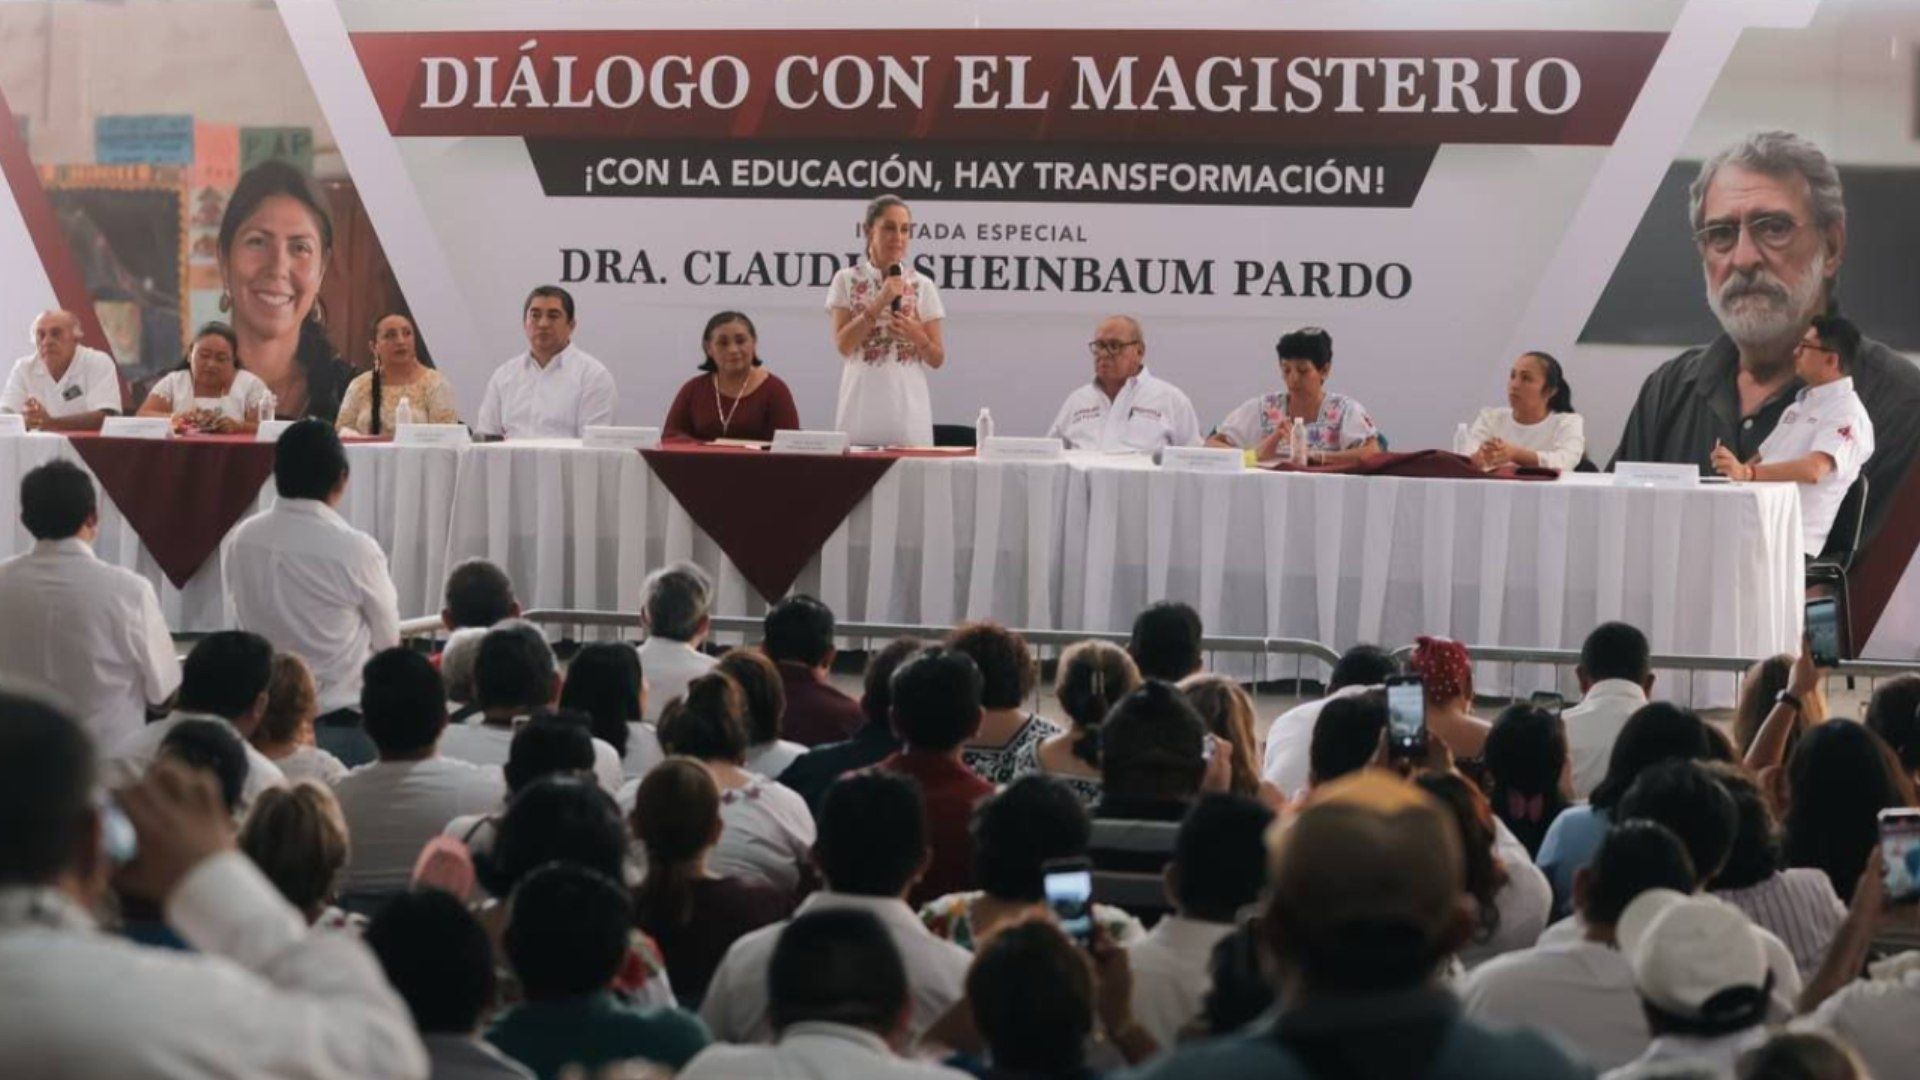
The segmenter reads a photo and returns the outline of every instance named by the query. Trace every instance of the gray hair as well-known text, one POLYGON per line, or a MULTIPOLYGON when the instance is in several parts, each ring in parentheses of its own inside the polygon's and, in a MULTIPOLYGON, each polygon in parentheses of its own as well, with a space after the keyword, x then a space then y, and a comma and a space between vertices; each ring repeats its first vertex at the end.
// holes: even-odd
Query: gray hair
POLYGON ((706 573, 698 565, 682 562, 654 571, 646 580, 641 594, 649 635, 682 642, 690 641, 698 631, 700 622, 708 616, 712 585, 706 573))
POLYGON ((1822 230, 1836 226, 1844 228, 1846 221, 1843 187, 1837 170, 1825 153, 1811 141, 1797 134, 1781 130, 1754 132, 1705 161, 1689 189, 1689 219, 1693 229, 1701 229, 1704 195, 1717 171, 1726 164, 1776 178, 1798 175, 1805 178, 1809 185, 1814 225, 1822 230))
POLYGON ((466 704, 474 700, 475 690, 473 681, 481 643, 489 632, 487 627, 466 627, 451 632, 441 655, 441 675, 450 701, 466 704))

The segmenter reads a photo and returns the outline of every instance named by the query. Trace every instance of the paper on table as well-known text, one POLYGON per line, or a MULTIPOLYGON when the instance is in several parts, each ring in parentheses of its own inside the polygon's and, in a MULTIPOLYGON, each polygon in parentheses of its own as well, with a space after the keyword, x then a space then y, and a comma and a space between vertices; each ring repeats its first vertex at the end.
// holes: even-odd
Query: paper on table
POLYGON ((771 446, 771 442, 766 440, 755 440, 724 437, 711 440, 711 445, 717 446, 758 449, 766 449, 771 446))

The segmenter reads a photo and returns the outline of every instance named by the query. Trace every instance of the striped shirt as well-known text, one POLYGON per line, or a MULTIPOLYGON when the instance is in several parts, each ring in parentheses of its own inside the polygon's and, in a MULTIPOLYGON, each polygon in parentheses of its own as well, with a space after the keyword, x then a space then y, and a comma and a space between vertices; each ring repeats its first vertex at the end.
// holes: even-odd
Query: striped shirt
POLYGON ((1774 933, 1786 944, 1803 978, 1811 977, 1823 961, 1831 941, 1846 916, 1846 908, 1836 894, 1826 873, 1816 868, 1799 867, 1779 871, 1757 884, 1740 888, 1712 890, 1714 895, 1741 910, 1756 924, 1774 933))

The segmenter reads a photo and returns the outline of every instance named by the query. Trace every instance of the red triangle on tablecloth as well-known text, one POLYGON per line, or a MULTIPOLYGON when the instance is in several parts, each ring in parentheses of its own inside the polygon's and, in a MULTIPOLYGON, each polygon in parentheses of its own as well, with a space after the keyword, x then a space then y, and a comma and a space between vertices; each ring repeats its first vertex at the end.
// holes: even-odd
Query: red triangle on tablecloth
POLYGON ((72 435, 71 444, 174 586, 182 589, 218 548, 226 535, 258 499, 261 487, 273 471, 274 445, 246 437, 151 440, 72 435))
POLYGON ((895 456, 880 454, 833 456, 767 453, 753 450, 683 446, 640 451, 651 469, 700 528, 710 535, 763 597, 771 604, 784 596, 807 563, 893 464, 895 456))

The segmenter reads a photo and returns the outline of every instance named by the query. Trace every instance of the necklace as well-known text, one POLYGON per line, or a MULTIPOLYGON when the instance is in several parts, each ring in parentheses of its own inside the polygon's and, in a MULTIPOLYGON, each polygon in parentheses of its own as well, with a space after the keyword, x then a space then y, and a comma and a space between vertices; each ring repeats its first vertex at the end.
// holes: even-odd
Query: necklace
MULTIPOLYGON (((719 414, 722 425, 722 437, 726 436, 730 428, 731 419, 735 416, 746 393, 746 383, 742 384, 741 392, 733 398, 733 407, 730 411, 725 408, 722 402, 719 373, 715 371, 713 378, 713 382, 716 404, 716 410, 719 414)), ((751 371, 747 380, 751 382, 751 371)))

